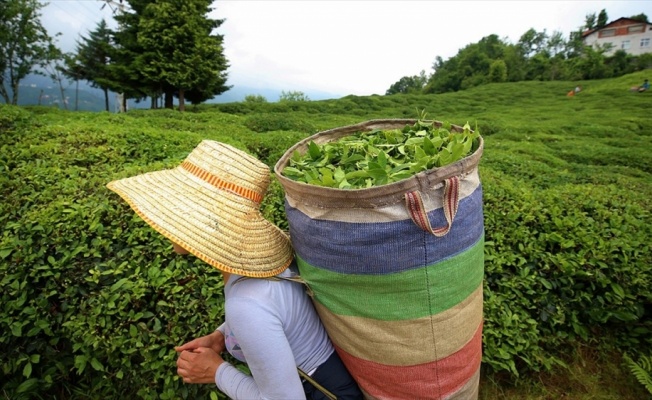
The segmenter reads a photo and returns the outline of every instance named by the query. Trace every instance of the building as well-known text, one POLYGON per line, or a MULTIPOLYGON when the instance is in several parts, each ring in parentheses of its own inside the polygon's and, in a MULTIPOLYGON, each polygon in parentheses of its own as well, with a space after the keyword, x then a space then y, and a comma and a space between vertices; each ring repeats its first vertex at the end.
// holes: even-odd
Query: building
POLYGON ((635 56, 647 53, 652 53, 652 24, 628 18, 620 18, 600 28, 596 28, 583 33, 582 38, 584 45, 597 46, 609 49, 604 54, 609 56, 614 54, 617 50, 623 50, 629 54, 635 56))

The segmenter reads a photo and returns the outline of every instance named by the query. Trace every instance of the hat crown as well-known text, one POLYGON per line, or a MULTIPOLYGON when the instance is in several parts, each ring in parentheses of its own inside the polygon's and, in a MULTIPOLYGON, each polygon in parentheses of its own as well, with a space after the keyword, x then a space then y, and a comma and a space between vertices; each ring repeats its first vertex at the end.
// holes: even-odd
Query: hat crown
POLYGON ((150 172, 110 182, 106 186, 123 197, 140 217, 153 228, 175 243, 209 264, 223 271, 253 277, 266 277, 276 275, 288 267, 294 256, 289 237, 261 214, 259 207, 271 180, 271 173, 269 167, 252 156, 229 145, 204 139, 177 168, 150 172))
POLYGON ((251 199, 259 203, 267 191, 270 181, 270 170, 267 165, 243 151, 223 143, 209 140, 203 140, 187 157, 182 165, 186 170, 190 166, 198 167, 199 173, 192 172, 213 184, 219 182, 218 186, 226 190, 230 189, 237 194, 251 199), (252 193, 246 196, 245 193, 252 193))

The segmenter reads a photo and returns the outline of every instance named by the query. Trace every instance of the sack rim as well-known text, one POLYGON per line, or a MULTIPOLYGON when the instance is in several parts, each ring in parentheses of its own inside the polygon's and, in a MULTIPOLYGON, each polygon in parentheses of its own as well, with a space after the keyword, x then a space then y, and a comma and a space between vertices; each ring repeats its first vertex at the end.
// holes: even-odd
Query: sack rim
MULTIPOLYGON (((448 165, 423 171, 402 180, 388 184, 368 188, 350 189, 343 189, 318 186, 292 180, 282 175, 282 170, 289 164, 289 160, 295 150, 305 152, 310 141, 320 144, 327 143, 359 131, 369 131, 375 129, 392 129, 401 128, 408 124, 417 123, 417 119, 375 119, 352 125, 345 126, 319 132, 301 140, 287 150, 274 166, 274 173, 285 190, 286 195, 295 199, 300 198, 302 203, 325 208, 339 207, 343 205, 355 208, 376 208, 396 203, 404 200, 405 193, 417 190, 424 192, 428 192, 446 179, 456 176, 463 176, 472 172, 477 168, 483 152, 484 141, 481 135, 479 138, 479 148, 469 156, 448 165)), ((451 125, 452 129, 459 132, 464 129, 458 125, 451 125)), ((444 125, 441 121, 428 120, 438 126, 444 125)))

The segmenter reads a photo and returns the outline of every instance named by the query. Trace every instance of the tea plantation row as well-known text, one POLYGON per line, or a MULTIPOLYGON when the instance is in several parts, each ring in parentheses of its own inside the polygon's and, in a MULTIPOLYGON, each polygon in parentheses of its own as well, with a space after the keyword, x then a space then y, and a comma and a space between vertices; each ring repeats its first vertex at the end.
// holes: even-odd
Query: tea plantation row
MULTIPOLYGON (((124 114, 66 112, 45 108, 0 106, 0 364, 0 396, 7 398, 221 398, 213 387, 186 385, 176 377, 174 345, 214 329, 223 320, 222 283, 218 273, 195 258, 174 255, 170 244, 141 220, 104 185, 113 179, 177 165, 203 138, 226 142, 251 152, 272 167, 285 150, 307 135, 323 130, 377 118, 413 118, 424 108, 433 119, 478 126, 486 141, 480 171, 484 187, 485 241, 484 372, 522 375, 561 366, 566 347, 577 341, 634 355, 649 354, 652 347, 652 283, 651 152, 652 119, 646 115, 651 99, 618 89, 642 77, 635 74, 617 79, 582 83, 585 90, 573 99, 564 97, 569 82, 490 85, 465 92, 443 95, 347 97, 343 99, 314 102, 207 105, 183 113, 167 110, 134 111, 124 114)), ((266 217, 286 229, 282 188, 274 181, 262 208, 266 217)))

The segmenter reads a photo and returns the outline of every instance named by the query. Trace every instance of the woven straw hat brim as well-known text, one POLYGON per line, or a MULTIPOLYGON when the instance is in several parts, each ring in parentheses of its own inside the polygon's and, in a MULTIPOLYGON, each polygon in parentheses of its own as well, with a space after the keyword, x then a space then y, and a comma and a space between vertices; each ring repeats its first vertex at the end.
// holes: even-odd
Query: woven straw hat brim
POLYGON ((174 169, 152 172, 111 182, 106 186, 121 196, 143 220, 160 233, 215 268, 231 273, 253 277, 268 277, 280 273, 290 265, 293 255, 289 238, 277 227, 262 216, 257 203, 224 189, 219 189, 180 167, 174 169))

